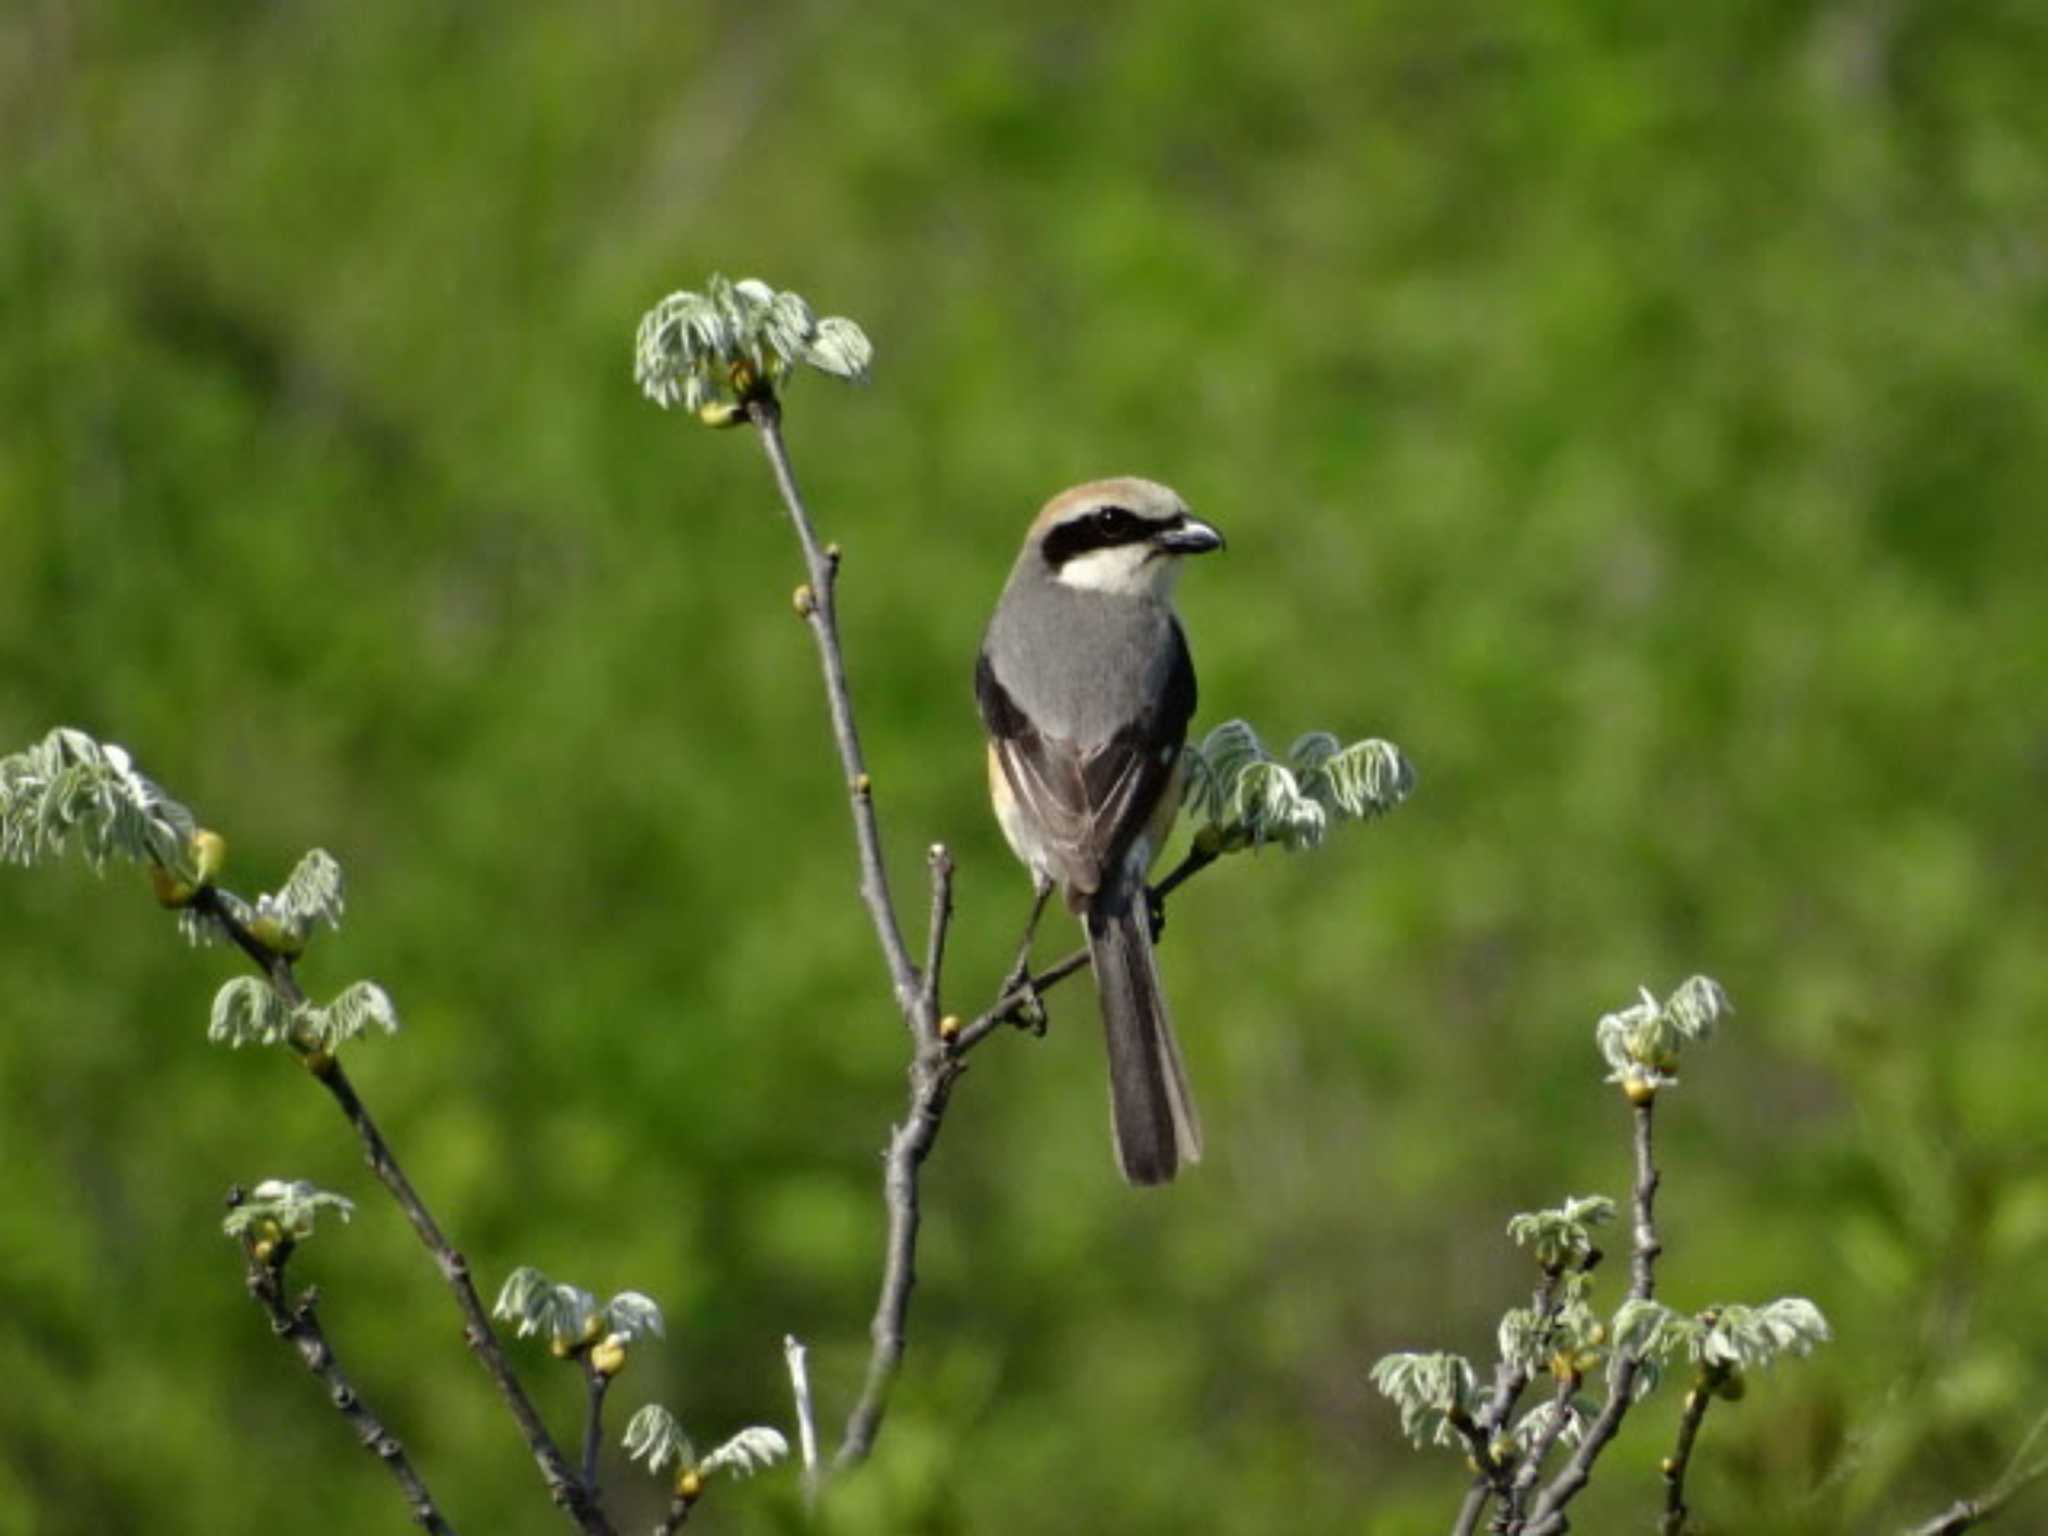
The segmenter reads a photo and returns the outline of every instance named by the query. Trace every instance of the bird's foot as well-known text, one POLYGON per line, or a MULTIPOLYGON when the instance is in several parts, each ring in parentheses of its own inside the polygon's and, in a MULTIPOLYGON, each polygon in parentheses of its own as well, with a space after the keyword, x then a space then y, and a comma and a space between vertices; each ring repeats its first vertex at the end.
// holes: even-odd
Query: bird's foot
POLYGON ((1028 962, 1021 962, 1004 981, 997 995, 1014 999, 1005 1011, 1005 1017, 1022 1029, 1028 1030, 1036 1036, 1043 1037, 1047 1030, 1048 1016, 1042 996, 1033 982, 1028 962))
POLYGON ((1147 885, 1144 891, 1151 942, 1156 946, 1162 937, 1166 924, 1165 900, 1156 887, 1147 885))

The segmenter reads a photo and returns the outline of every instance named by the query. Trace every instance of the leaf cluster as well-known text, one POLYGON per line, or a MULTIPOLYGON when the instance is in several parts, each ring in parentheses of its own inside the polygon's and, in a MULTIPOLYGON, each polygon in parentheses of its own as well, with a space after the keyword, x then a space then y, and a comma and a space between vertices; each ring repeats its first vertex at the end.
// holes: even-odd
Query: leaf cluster
POLYGON ((1296 739, 1282 757, 1272 754, 1246 720, 1234 719, 1222 723, 1184 751, 1184 804, 1205 822, 1197 831, 1197 845, 1214 854, 1274 844, 1294 852, 1319 846, 1335 822, 1373 819, 1394 809, 1414 790, 1414 770, 1396 746, 1380 739, 1365 739, 1346 746, 1330 732, 1310 732, 1296 739))
POLYGON ((679 404, 719 426, 737 421, 736 405, 757 393, 777 390, 801 365, 857 383, 867 380, 874 349, 859 325, 843 317, 816 317, 801 295, 750 278, 734 282, 714 273, 702 293, 677 290, 644 314, 635 339, 635 378, 645 395, 665 408, 679 404))

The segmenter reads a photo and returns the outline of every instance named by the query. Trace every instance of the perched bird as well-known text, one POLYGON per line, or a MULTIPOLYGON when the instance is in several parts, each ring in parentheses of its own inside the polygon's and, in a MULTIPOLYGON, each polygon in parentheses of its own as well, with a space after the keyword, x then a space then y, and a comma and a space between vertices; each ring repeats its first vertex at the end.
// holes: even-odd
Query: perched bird
POLYGON ((1198 694, 1189 651, 1171 600, 1182 557, 1220 549, 1224 538, 1163 484, 1121 477, 1077 486, 1053 498, 1034 519, 987 629, 976 670, 976 698, 989 741, 989 778, 995 812, 1009 845, 1030 870, 1038 897, 1018 964, 1026 977, 1032 931, 1055 885, 1085 925, 1107 1041, 1113 1129, 1122 1174, 1133 1184, 1160 1184, 1201 1155, 1202 1136, 1154 962, 1147 871, 1169 833, 1179 805, 1181 753, 1198 694))

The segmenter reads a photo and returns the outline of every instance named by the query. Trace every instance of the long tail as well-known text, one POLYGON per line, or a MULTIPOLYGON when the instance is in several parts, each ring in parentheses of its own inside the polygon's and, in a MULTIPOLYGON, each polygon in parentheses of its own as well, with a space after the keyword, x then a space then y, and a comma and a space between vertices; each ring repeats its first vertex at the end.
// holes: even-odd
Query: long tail
POLYGON ((1170 1182, 1182 1162, 1199 1162, 1202 1150, 1201 1130, 1161 989, 1146 914, 1130 892, 1099 891, 1085 918, 1107 1043, 1113 1131, 1119 1163, 1126 1179, 1135 1186, 1170 1182))

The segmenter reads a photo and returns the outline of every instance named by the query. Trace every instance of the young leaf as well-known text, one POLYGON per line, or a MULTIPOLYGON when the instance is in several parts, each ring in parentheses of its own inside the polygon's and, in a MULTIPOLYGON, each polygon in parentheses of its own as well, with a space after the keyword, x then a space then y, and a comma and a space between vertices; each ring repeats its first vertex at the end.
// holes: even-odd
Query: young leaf
POLYGON ((817 318, 800 294, 776 290, 755 278, 734 282, 714 273, 701 294, 681 291, 666 296, 643 316, 635 337, 635 377, 646 395, 663 408, 679 405, 702 414, 708 406, 734 403, 751 390, 779 388, 801 365, 858 383, 866 378, 874 350, 859 326, 844 317, 817 318))
POLYGON ((706 1478, 719 1471, 729 1469, 737 1476, 744 1478, 770 1466, 788 1455, 789 1447, 786 1438, 777 1430, 764 1426, 752 1426, 740 1431, 709 1454, 698 1467, 706 1478))
POLYGON ((670 1466, 691 1467, 696 1465, 696 1454, 690 1440, 673 1414, 660 1404, 648 1404, 639 1409, 629 1421, 623 1436, 623 1446, 630 1460, 645 1460, 649 1472, 658 1475, 670 1466))
POLYGON ((298 1020, 307 1033, 325 1049, 332 1050, 374 1026, 389 1034, 397 1033, 399 1023, 394 1005, 383 989, 373 982, 360 981, 351 985, 324 1007, 307 1006, 299 1011, 298 1020))
POLYGON ((1748 1370, 1768 1365, 1784 1355, 1804 1356, 1832 1337, 1824 1315, 1809 1299, 1795 1297, 1779 1299, 1759 1308, 1730 1304, 1710 1309, 1703 1317, 1711 1318, 1691 1344, 1693 1358, 1703 1365, 1719 1365, 1748 1370))
POLYGON ((225 983, 215 995, 207 1033, 208 1040, 238 1048, 246 1044, 275 1044, 287 1038, 293 1016, 266 981, 251 976, 239 976, 225 983))
POLYGON ((1539 1265, 1547 1269, 1583 1262, 1593 1251, 1592 1227, 1611 1221, 1615 1213, 1614 1201, 1603 1196, 1568 1197, 1562 1206, 1514 1215, 1508 1223, 1507 1233, 1518 1246, 1530 1248, 1539 1265))
POLYGON ((354 1205, 348 1198, 320 1189, 308 1181, 265 1180, 258 1184, 245 1200, 229 1212, 222 1225, 229 1237, 240 1237, 273 1222, 283 1234, 300 1241, 313 1235, 319 1214, 330 1211, 346 1223, 353 1215, 354 1205))
POLYGON ((95 870, 102 870, 110 857, 160 864, 174 878, 191 882, 199 876, 192 844, 199 827, 190 811, 135 768, 127 751, 72 728, 58 727, 33 746, 0 759, 0 861, 29 865, 62 851, 75 832, 84 855, 95 870))
POLYGON ((1462 1357, 1445 1353, 1401 1353, 1384 1356, 1370 1371, 1370 1382, 1396 1405, 1404 1432, 1417 1447, 1432 1441, 1439 1445, 1454 1446, 1464 1443, 1452 1421, 1455 1416, 1469 1419, 1476 1392, 1476 1377, 1472 1365, 1462 1357))
POLYGON ((609 1331, 629 1340, 644 1335, 664 1337, 664 1321, 660 1306, 641 1292, 627 1291, 610 1298, 604 1309, 609 1331))

